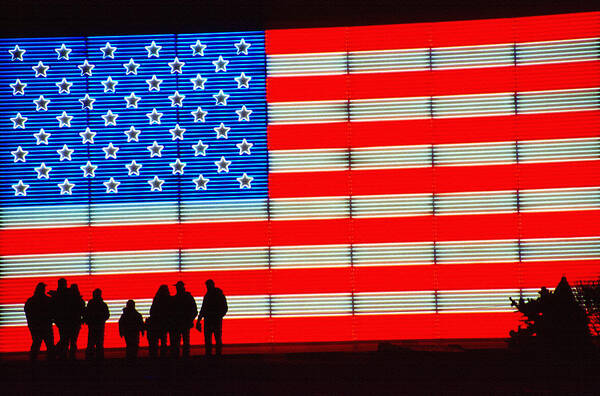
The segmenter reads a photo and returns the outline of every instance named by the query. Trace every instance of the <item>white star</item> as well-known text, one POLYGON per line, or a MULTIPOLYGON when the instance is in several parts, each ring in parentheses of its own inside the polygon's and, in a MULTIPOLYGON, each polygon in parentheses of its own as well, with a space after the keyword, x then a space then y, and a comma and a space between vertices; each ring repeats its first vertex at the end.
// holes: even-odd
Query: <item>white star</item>
POLYGON ((139 68, 140 64, 136 64, 133 59, 134 58, 130 58, 130 61, 127 63, 123 64, 123 66, 126 70, 126 75, 132 74, 137 75, 137 69, 139 68))
POLYGON ((93 110, 93 103, 97 100, 95 99, 90 97, 89 94, 86 93, 84 97, 80 99, 79 100, 82 105, 82 110, 89 109, 89 110, 93 110))
POLYGON ((168 165, 173 168, 173 175, 180 174, 184 175, 184 170, 183 170, 186 165, 186 163, 182 163, 178 157, 176 160, 176 161, 177 162, 171 163, 168 165))
POLYGON ((227 161, 223 155, 219 161, 215 161, 214 164, 217 165, 218 169, 217 168, 218 173, 221 173, 223 171, 227 173, 229 172, 229 171, 228 167, 231 165, 231 161, 227 161))
POLYGON ((230 95, 225 94, 223 91, 224 90, 220 90, 218 94, 212 95, 215 99, 216 101, 215 105, 221 105, 226 106, 227 104, 227 99, 228 99, 230 95))
POLYGON ((121 183, 117 181, 112 177, 107 181, 102 183, 105 185, 106 189, 106 193, 115 192, 113 193, 118 193, 118 187, 121 183))
POLYGON ((133 161, 129 164, 126 164, 125 166, 128 170, 128 175, 130 176, 135 175, 139 176, 139 171, 142 167, 142 164, 137 164, 135 160, 131 160, 133 161))
POLYGON ((35 100, 33 100, 33 102, 36 106, 36 111, 46 111, 49 109, 47 108, 48 104, 52 101, 49 99, 45 99, 43 95, 40 95, 39 99, 35 100))
POLYGON ((29 187, 29 185, 25 184, 24 184, 22 180, 18 180, 20 181, 16 184, 12 185, 12 187, 15 191, 15 196, 17 196, 21 195, 26 196, 26 191, 29 187))
POLYGON ((232 129, 229 127, 227 127, 223 124, 225 123, 221 123, 219 127, 216 127, 212 129, 217 133, 216 138, 218 139, 222 137, 223 137, 226 139, 228 139, 228 132, 232 129))
POLYGON ((248 155, 252 155, 251 154, 250 150, 253 145, 253 143, 251 143, 247 142, 245 138, 244 138, 242 142, 235 145, 240 149, 239 155, 244 155, 242 154, 247 153, 248 155))
POLYGON ((134 92, 130 92, 132 93, 128 96, 124 97, 124 99, 126 102, 126 108, 131 108, 129 107, 138 108, 138 100, 139 102, 141 98, 136 96, 134 92))
POLYGON ((250 43, 246 43, 243 37, 240 42, 233 45, 237 48, 237 53, 238 55, 242 53, 246 55, 248 55, 248 49, 251 45, 250 43))
POLYGON ((183 105, 183 100, 185 97, 185 95, 180 95, 177 90, 175 93, 171 96, 168 97, 171 102, 171 107, 182 107, 183 105))
POLYGON ((33 135, 36 139, 36 145, 38 145, 43 144, 48 145, 48 139, 51 135, 50 133, 46 133, 44 129, 42 127, 38 133, 34 133, 33 135))
POLYGON ((194 149, 195 153, 194 156, 198 156, 199 155, 205 156, 206 154, 206 149, 210 146, 203 144, 203 143, 200 139, 197 144, 190 146, 194 149))
POLYGON ((72 190, 75 185, 76 184, 70 183, 68 179, 64 179, 64 182, 62 183, 57 184, 61 191, 60 192, 61 195, 72 195, 72 190))
POLYGON ((211 180, 207 178, 204 178, 202 174, 199 174, 198 178, 194 179, 193 180, 196 186, 195 189, 198 190, 200 189, 207 190, 207 183, 211 180))
POLYGON ((254 178, 252 177, 247 176, 246 172, 242 175, 243 176, 235 179, 240 183, 240 189, 246 188, 250 189, 251 188, 251 184, 250 184, 254 178))
POLYGON ((163 115, 163 113, 156 112, 158 111, 154 107, 151 113, 147 113, 146 115, 149 119, 149 124, 151 125, 155 123, 157 124, 161 124, 160 119, 163 115))
POLYGON ((180 128, 179 124, 175 124, 177 125, 172 129, 169 130, 169 131, 172 135, 172 140, 174 141, 178 139, 181 140, 183 140, 183 135, 186 130, 185 128, 180 128))
POLYGON ((149 86, 149 91, 156 90, 156 91, 160 91, 160 84, 164 81, 157 78, 156 75, 153 75, 151 80, 146 80, 146 82, 149 86))
POLYGON ((15 129, 20 128, 25 129, 25 123, 28 119, 27 117, 23 117, 20 113, 17 113, 16 117, 10 119, 13 123, 13 129, 15 129))
POLYGON ((87 161, 86 165, 80 166, 80 168, 83 172, 83 177, 89 177, 94 178, 95 176, 95 170, 99 167, 94 165, 89 161, 87 161))
POLYGON ((63 78, 61 82, 55 84, 59 89, 59 94, 66 93, 66 94, 70 94, 70 89, 73 84, 68 82, 66 79, 67 78, 63 78))
POLYGON ((118 84, 118 81, 113 80, 111 76, 110 75, 107 79, 107 80, 101 82, 104 87, 104 91, 105 93, 110 91, 111 92, 115 92, 116 85, 118 84))
POLYGON ((71 161, 71 156, 74 151, 74 150, 68 148, 68 147, 65 143, 62 148, 62 149, 56 151, 60 154, 60 161, 66 160, 71 161))
POLYGON ((249 83, 251 79, 251 77, 244 75, 246 74, 242 72, 240 76, 239 77, 235 77, 234 79, 238 84, 238 89, 241 88, 249 88, 249 83))
POLYGON ((110 43, 108 42, 107 41, 105 47, 99 49, 102 51, 103 55, 103 59, 107 58, 108 57, 112 59, 114 59, 114 54, 117 49, 116 47, 112 47, 110 43))
POLYGON ((92 131, 89 127, 86 127, 85 131, 79 133, 79 134, 82 138, 82 144, 83 144, 87 143, 94 144, 94 138, 97 133, 92 131))
POLYGON ((254 111, 247 109, 245 105, 243 105, 241 109, 235 111, 238 115, 238 121, 250 121, 249 118, 250 114, 254 111))
POLYGON ((61 128, 64 126, 71 127, 71 121, 74 117, 67 114, 64 110, 61 116, 57 116, 55 117, 59 122, 59 128, 61 128))
POLYGON ((204 49, 208 46, 201 44, 200 40, 197 40, 195 44, 191 45, 190 46, 190 47, 193 51, 193 56, 200 55, 200 56, 204 56, 204 49))
POLYGON ((164 147, 163 145, 160 145, 156 142, 158 141, 154 141, 152 146, 147 146, 147 148, 150 152, 150 156, 151 158, 155 156, 161 157, 161 152, 164 147))
POLYGON ((38 180, 39 179, 49 179, 49 174, 52 169, 51 167, 48 167, 42 162, 39 167, 35 167, 34 170, 36 171, 38 180))
POLYGON ((185 62, 180 62, 177 57, 176 57, 173 62, 169 62, 168 65, 170 66, 171 70, 171 74, 177 73, 181 74, 182 73, 182 69, 185 64, 185 62))
POLYGON ((96 66, 88 63, 87 58, 82 65, 78 65, 77 67, 80 68, 81 72, 81 76, 87 75, 88 76, 92 76, 92 69, 96 66))
POLYGON ((49 66, 45 66, 42 61, 39 61, 37 66, 33 66, 32 68, 36 73, 35 77, 47 77, 47 72, 49 68, 49 66))
POLYGON ((17 79, 14 84, 9 84, 10 86, 13 90, 13 96, 20 95, 18 94, 23 95, 25 94, 24 90, 27 85, 26 83, 23 83, 19 80, 21 79, 17 79))
POLYGON ((23 56, 26 52, 26 50, 22 49, 17 45, 14 46, 16 47, 12 50, 8 50, 8 51, 12 56, 11 61, 19 60, 17 61, 23 61, 23 56))
POLYGON ((145 48, 148 52, 148 58, 151 58, 152 56, 159 57, 159 52, 162 48, 162 46, 156 45, 155 41, 152 41, 151 45, 147 46, 145 46, 145 48))
POLYGON ((160 179, 156 176, 154 176, 154 178, 148 181, 151 187, 151 191, 162 191, 162 185, 164 182, 165 181, 160 179))
POLYGON ((195 90, 199 89, 204 90, 204 85, 207 80, 206 78, 202 78, 202 77, 200 74, 196 74, 198 75, 194 78, 189 80, 193 83, 193 90, 195 90))
POLYGON ((117 155, 115 154, 119 151, 119 147, 114 147, 111 141, 107 147, 103 147, 102 149, 105 153, 105 159, 107 159, 112 158, 117 159, 117 155))
POLYGON ((26 162, 26 156, 28 153, 28 151, 24 151, 21 146, 18 146, 17 150, 13 151, 11 151, 11 153, 14 157, 14 162, 26 162))
POLYGON ((226 72, 226 67, 229 62, 228 60, 224 60, 222 56, 220 55, 218 59, 218 60, 212 62, 215 66, 215 72, 223 71, 226 72))
POLYGON ((199 106, 196 111, 191 112, 190 115, 191 113, 194 117, 194 122, 199 122, 197 121, 205 122, 205 117, 208 113, 208 112, 201 110, 203 109, 199 106))
POLYGON ((106 114, 101 116, 103 118, 105 122, 105 126, 112 125, 116 126, 117 125, 116 120, 119 116, 118 114, 114 114, 113 115, 112 110, 109 109, 106 114))
POLYGON ((55 51, 58 55, 57 59, 59 60, 62 59, 69 60, 69 55, 72 50, 72 49, 66 47, 65 44, 61 44, 63 45, 59 48, 55 49, 55 51))
POLYGON ((127 135, 127 142, 135 141, 138 142, 139 140, 139 138, 138 137, 141 132, 140 130, 136 130, 134 126, 130 126, 130 129, 125 131, 124 132, 125 135, 127 135))

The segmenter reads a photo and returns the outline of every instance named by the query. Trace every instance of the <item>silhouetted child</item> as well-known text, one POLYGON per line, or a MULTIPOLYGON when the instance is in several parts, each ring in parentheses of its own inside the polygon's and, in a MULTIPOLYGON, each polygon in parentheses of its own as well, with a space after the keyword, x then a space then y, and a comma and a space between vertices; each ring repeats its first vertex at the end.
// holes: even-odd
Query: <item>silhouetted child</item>
POLYGON ((120 336, 125 338, 126 346, 126 356, 128 360, 135 360, 137 357, 137 353, 139 348, 140 334, 144 335, 144 324, 142 316, 135 308, 135 302, 132 300, 128 300, 125 308, 123 308, 123 313, 119 320, 119 330, 120 336))

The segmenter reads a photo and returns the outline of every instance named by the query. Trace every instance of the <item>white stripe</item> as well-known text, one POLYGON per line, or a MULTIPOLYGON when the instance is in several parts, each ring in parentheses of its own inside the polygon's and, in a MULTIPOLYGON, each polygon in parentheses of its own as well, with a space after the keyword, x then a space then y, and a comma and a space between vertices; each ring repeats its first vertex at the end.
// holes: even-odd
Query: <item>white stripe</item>
POLYGON ((327 171, 347 170, 349 166, 348 150, 344 149, 311 149, 307 150, 273 150, 269 152, 269 170, 271 173, 284 172, 304 172, 327 171))
POLYGON ((248 248, 193 249, 186 250, 182 250, 181 255, 181 267, 182 271, 210 271, 233 270, 253 270, 268 269, 269 262, 268 253, 268 248, 264 247, 250 247, 248 248))
POLYGON ((519 257, 518 244, 516 240, 501 240, 499 241, 477 241, 467 242, 463 241, 441 242, 436 242, 436 262, 439 264, 457 264, 480 263, 509 262, 519 262, 519 257))
POLYGON ((516 94, 512 92, 463 95, 450 95, 430 97, 418 97, 362 99, 316 102, 269 102, 269 124, 278 124, 326 123, 348 121, 370 121, 415 119, 444 118, 491 116, 527 113, 544 113, 600 109, 600 88, 584 88, 578 89, 520 92, 516 94))
POLYGON ((446 144, 436 145, 433 148, 435 165, 441 166, 446 165, 460 166, 486 164, 507 164, 516 162, 516 144, 513 142, 495 142, 493 143, 446 144))
POLYGON ((432 156, 432 145, 416 145, 414 146, 395 146, 379 147, 353 148, 351 152, 352 169, 372 169, 395 168, 431 166, 432 156))
POLYGON ((87 205, 59 205, 55 206, 10 207, 0 207, 0 228, 26 228, 49 227, 63 227, 84 226, 88 224, 89 213, 87 205))
POLYGON ((111 225, 156 224, 177 222, 178 216, 177 201, 165 202, 156 203, 140 202, 112 204, 90 204, 91 224, 96 225, 111 225))
MULTIPOLYGON (((272 295, 270 299, 271 311, 269 309, 269 295, 227 296, 229 309, 226 318, 268 318, 270 311, 273 317, 296 317, 341 316, 351 315, 353 299, 351 293, 329 293, 325 294, 294 294, 272 295)), ((424 291, 392 292, 363 292, 354 294, 354 315, 378 314, 400 314, 435 313, 436 299, 433 289, 424 291)), ((437 292, 437 307, 439 312, 512 312, 509 297, 517 299, 520 295, 518 289, 483 289, 479 290, 443 290, 437 292)), ((17 326, 25 326, 26 322, 23 304, 0 304, 0 314, 3 318, 2 327, 17 326)), ((107 323, 117 323, 127 300, 109 300, 105 300, 111 315, 107 323)), ((152 298, 135 299, 137 311, 144 317, 148 317, 152 298)), ((535 298, 537 293, 536 289, 522 289, 523 298, 535 298)), ((202 297, 195 297, 198 308, 202 303, 202 297)))
POLYGON ((299 76, 366 73, 397 72, 433 69, 497 67, 503 66, 544 64, 598 60, 600 56, 600 38, 579 38, 566 40, 469 46, 439 47, 431 49, 431 63, 430 61, 430 48, 397 49, 343 52, 333 52, 302 54, 267 55, 267 76, 272 77, 299 76))
POLYGON ((182 223, 195 222, 222 222, 245 221, 253 221, 266 220, 268 216, 267 211, 267 203, 266 199, 244 199, 240 200, 217 200, 195 201, 181 201, 181 219, 182 223))
POLYGON ((303 198, 273 199, 270 200, 271 220, 290 220, 315 219, 346 218, 350 216, 349 197, 334 197, 332 198, 303 198))
POLYGON ((524 141, 518 142, 519 162, 540 162, 563 161, 594 160, 600 159, 600 138, 577 138, 573 139, 556 139, 546 140, 524 141))

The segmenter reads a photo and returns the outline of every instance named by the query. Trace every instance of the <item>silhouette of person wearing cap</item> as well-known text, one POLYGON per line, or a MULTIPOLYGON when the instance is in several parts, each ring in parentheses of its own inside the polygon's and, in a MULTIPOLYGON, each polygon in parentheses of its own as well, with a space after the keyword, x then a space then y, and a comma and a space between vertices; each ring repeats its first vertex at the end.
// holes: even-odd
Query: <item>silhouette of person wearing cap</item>
POLYGON ((102 360, 104 357, 104 351, 103 347, 104 343, 105 323, 110 316, 108 307, 102 298, 102 293, 100 289, 95 289, 93 292, 93 298, 89 301, 85 310, 84 318, 85 322, 88 326, 88 339, 86 351, 86 358, 91 360, 94 356, 98 360, 102 360))
POLYGON ((142 316, 135 308, 135 302, 132 300, 128 300, 119 321, 119 333, 121 337, 125 338, 126 346, 126 359, 132 361, 136 359, 139 347, 140 337, 140 332, 143 336, 144 330, 144 324, 142 316))
POLYGON ((183 341, 183 356, 188 358, 190 351, 190 330, 193 326, 194 320, 198 312, 195 300, 191 294, 185 290, 185 285, 181 280, 175 284, 176 288, 176 294, 171 297, 171 317, 170 340, 172 351, 172 355, 176 358, 180 356, 180 346, 183 341))
POLYGON ((67 286, 67 280, 64 278, 59 278, 57 284, 57 290, 50 291, 51 299, 51 305, 52 315, 58 329, 59 335, 59 340, 56 346, 56 352, 59 359, 66 359, 67 355, 68 346, 71 338, 72 328, 71 324, 72 322, 69 308, 71 304, 71 293, 67 286))
POLYGON ((52 328, 52 320, 51 299, 46 293, 46 284, 39 282, 36 287, 33 296, 28 299, 25 304, 24 309, 26 315, 27 323, 32 338, 32 342, 30 350, 30 360, 36 360, 43 340, 47 350, 47 358, 51 361, 54 357, 54 338, 52 328))
POLYGON ((202 305, 199 316, 198 321, 204 318, 204 327, 205 349, 206 355, 212 355, 212 336, 214 335, 217 356, 222 354, 222 320, 228 310, 226 298, 223 292, 220 288, 216 288, 213 280, 209 279, 205 282, 207 291, 203 299, 202 305))

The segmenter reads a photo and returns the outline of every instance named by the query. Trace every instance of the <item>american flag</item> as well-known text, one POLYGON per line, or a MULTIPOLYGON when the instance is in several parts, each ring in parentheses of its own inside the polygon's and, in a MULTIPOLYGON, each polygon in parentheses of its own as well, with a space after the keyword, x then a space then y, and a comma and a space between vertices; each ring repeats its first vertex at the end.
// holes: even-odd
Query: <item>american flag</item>
POLYGON ((1 256, 0 271, 0 351, 21 350, 29 346, 22 305, 41 279, 52 287, 61 275, 78 284, 86 300, 98 286, 112 309, 106 346, 120 346, 114 322, 126 300, 133 297, 145 315, 157 286, 182 280, 200 302, 204 280, 212 277, 228 296, 231 309, 225 324, 226 343, 256 343, 505 337, 519 323, 507 297, 533 296, 541 285, 553 286, 565 274, 571 281, 598 276, 600 255, 600 13, 587 13, 526 18, 399 25, 225 33, 0 40, 1 256))

